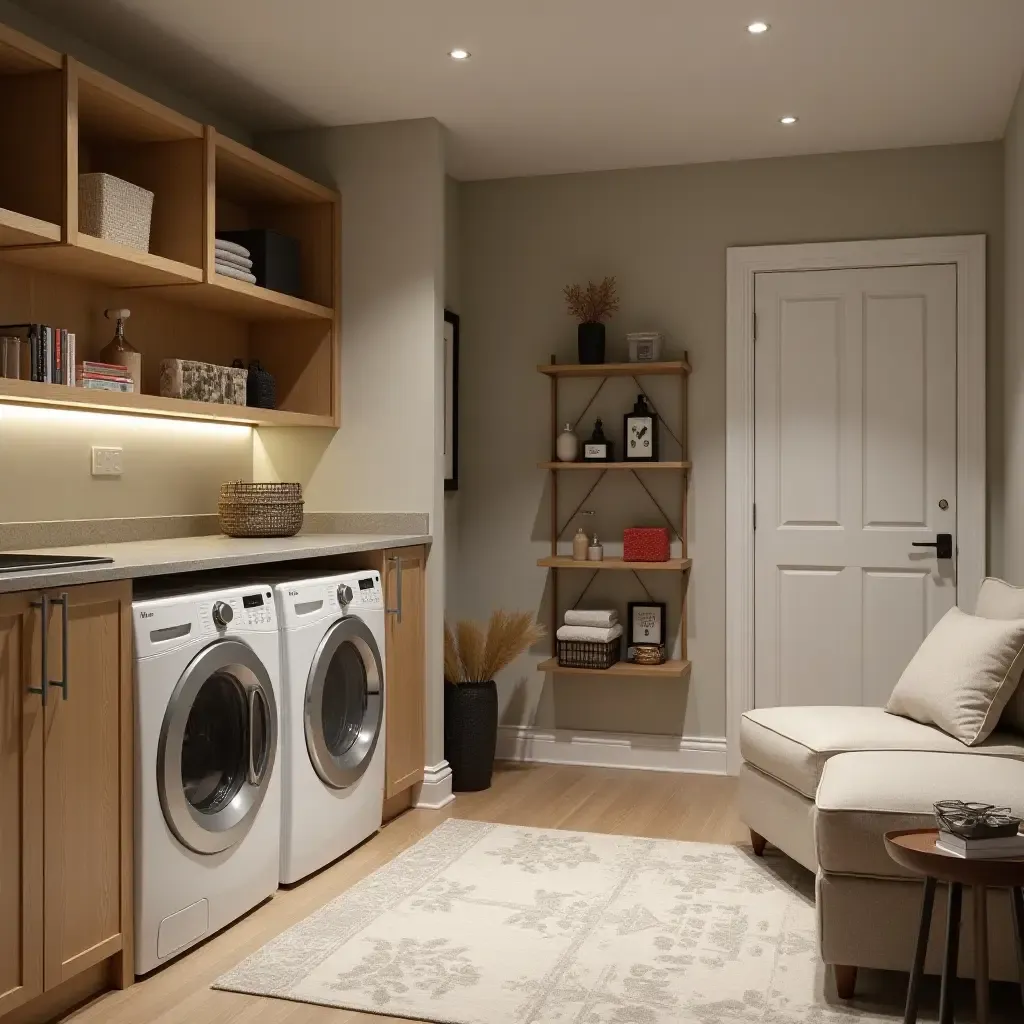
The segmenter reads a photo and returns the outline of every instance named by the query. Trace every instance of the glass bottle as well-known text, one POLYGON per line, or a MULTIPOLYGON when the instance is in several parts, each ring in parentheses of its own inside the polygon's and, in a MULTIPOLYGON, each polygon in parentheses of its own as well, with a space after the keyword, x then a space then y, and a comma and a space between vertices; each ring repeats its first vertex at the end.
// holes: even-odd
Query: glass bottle
POLYGON ((142 371, 142 355, 126 340, 123 321, 132 315, 129 309, 106 309, 103 314, 109 319, 116 319, 115 333, 113 339, 100 353, 100 361, 110 364, 124 366, 127 370, 127 375, 132 379, 134 393, 141 393, 142 371))

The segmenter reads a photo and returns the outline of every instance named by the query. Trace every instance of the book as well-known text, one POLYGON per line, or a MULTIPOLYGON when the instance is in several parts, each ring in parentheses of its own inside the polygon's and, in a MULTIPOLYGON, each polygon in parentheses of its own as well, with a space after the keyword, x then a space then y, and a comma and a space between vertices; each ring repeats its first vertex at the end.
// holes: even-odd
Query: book
POLYGON ((131 393, 135 390, 132 380, 125 381, 97 378, 83 378, 78 380, 76 387, 95 390, 105 390, 123 393, 131 393))
POLYGON ((76 356, 75 347, 76 336, 74 332, 69 332, 68 337, 68 356, 69 380, 68 382, 70 386, 75 386, 77 373, 76 366, 76 356))
POLYGON ((41 376, 42 381, 48 383, 53 383, 53 329, 45 324, 42 329, 42 344, 43 366, 41 376))
POLYGON ((118 383, 133 383, 133 378, 126 376, 101 375, 89 373, 82 373, 77 376, 80 381, 88 381, 92 380, 113 382, 118 383))
POLYGON ((1024 858, 1024 834, 1019 833, 1014 836, 986 839, 967 839, 945 831, 940 831, 936 840, 936 848, 947 854, 965 859, 979 859, 1024 858))
POLYGON ((128 368, 122 364, 113 364, 86 360, 79 364, 77 368, 84 373, 122 377, 130 376, 128 368))

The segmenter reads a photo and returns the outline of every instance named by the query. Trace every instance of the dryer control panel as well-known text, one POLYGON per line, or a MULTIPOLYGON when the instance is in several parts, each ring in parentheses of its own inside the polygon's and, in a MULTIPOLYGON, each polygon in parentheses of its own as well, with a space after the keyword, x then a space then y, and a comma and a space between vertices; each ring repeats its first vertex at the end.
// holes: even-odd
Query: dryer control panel
POLYGON ((145 657, 192 643, 198 640, 249 632, 275 632, 277 628, 276 607, 270 587, 263 585, 251 585, 243 588, 235 588, 192 594, 176 594, 168 597, 138 601, 133 606, 133 614, 136 652, 138 657, 145 657))
POLYGON ((282 625, 286 627, 302 625, 325 617, 336 618, 340 615, 352 614, 369 609, 383 609, 383 596, 380 573, 375 571, 364 571, 335 576, 292 581, 278 585, 277 592, 281 610, 282 625))

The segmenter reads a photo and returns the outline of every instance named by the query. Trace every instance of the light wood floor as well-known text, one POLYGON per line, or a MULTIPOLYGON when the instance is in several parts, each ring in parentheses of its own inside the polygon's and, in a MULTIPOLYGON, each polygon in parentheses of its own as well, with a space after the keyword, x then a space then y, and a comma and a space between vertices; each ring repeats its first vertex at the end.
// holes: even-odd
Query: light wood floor
POLYGON ((538 765, 511 765, 498 768, 492 789, 481 794, 462 794, 443 811, 410 810, 387 825, 378 835, 339 862, 295 888, 278 894, 251 914, 189 954, 124 991, 107 994, 65 1019, 78 1024, 351 1024, 379 1024, 392 1018, 211 990, 210 982, 251 952, 423 837, 443 820, 451 816, 503 823, 720 843, 747 842, 747 834, 737 818, 735 778, 538 765))

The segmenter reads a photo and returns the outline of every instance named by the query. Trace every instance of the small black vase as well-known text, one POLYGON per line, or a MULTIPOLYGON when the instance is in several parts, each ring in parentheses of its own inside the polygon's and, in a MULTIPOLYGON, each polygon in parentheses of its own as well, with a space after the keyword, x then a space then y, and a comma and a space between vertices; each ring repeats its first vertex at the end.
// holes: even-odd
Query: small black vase
POLYGON ((605 323, 579 323, 578 328, 578 358, 580 364, 599 364, 605 361, 605 323))
POLYGON ((444 754, 453 774, 453 789, 460 792, 479 791, 490 787, 496 748, 498 709, 496 685, 493 681, 453 684, 445 680, 444 754))

